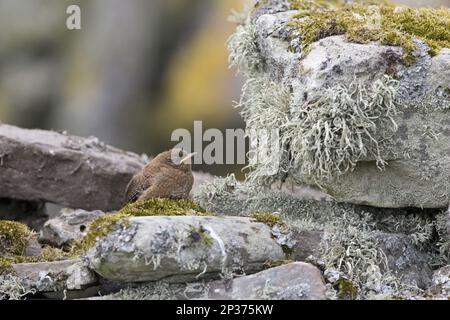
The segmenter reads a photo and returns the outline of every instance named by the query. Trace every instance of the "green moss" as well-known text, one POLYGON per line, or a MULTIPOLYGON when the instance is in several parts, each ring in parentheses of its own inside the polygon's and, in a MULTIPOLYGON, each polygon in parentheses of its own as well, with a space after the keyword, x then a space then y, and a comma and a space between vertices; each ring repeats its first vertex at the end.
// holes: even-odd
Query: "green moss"
POLYGON ((294 18, 291 25, 301 33, 303 50, 307 53, 312 43, 329 36, 338 35, 345 35, 349 41, 357 43, 367 43, 373 41, 377 41, 385 45, 400 46, 404 49, 405 53, 404 59, 407 64, 413 63, 415 59, 413 54, 417 47, 413 40, 415 39, 425 42, 429 47, 429 54, 434 56, 444 47, 450 48, 450 10, 446 8, 418 8, 396 7, 385 2, 375 1, 361 1, 351 4, 346 4, 342 1, 334 1, 334 5, 320 1, 291 0, 292 7, 301 11, 294 18))
POLYGON ((207 212, 193 201, 189 200, 154 199, 153 199, 130 203, 117 213, 105 215, 95 220, 89 225, 87 235, 80 241, 75 242, 72 246, 71 251, 72 255, 79 255, 85 252, 94 246, 98 239, 104 237, 114 230, 119 222, 126 223, 126 218, 134 217, 155 216, 211 216, 212 214, 207 212))
POLYGON ((265 224, 272 228, 276 225, 284 225, 284 223, 280 215, 272 213, 255 213, 249 216, 254 219, 255 219, 256 222, 264 223, 265 224))
POLYGON ((19 255, 24 255, 27 248, 28 242, 32 235, 31 231, 30 231, 26 225, 17 222, 9 221, 0 221, 0 254, 7 257, 11 255, 12 256, 19 255))
POLYGON ((343 278, 342 278, 338 280, 337 285, 338 294, 337 295, 339 299, 346 300, 355 300, 358 296, 359 291, 357 286, 354 285, 350 280, 343 278))
POLYGON ((292 260, 283 259, 281 260, 269 260, 264 263, 264 268, 268 269, 278 267, 289 264, 295 262, 292 260))
POLYGON ((210 247, 214 244, 214 240, 211 236, 207 230, 203 229, 203 227, 195 228, 193 227, 189 232, 189 245, 197 246, 203 246, 210 247))
POLYGON ((48 247, 44 247, 39 256, 26 256, 26 251, 30 240, 35 236, 31 230, 25 225, 17 222, 9 221, 0 221, 0 274, 11 269, 11 265, 19 263, 27 263, 48 262, 70 258, 68 254, 59 249, 48 247))

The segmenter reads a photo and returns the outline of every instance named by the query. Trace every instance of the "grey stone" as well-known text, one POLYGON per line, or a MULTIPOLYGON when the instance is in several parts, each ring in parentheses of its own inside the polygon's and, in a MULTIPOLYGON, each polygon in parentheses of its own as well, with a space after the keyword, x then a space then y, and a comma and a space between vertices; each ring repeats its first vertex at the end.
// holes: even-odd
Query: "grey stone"
MULTIPOLYGON (((376 208, 344 203, 339 203, 331 201, 314 201, 301 199, 293 195, 274 190, 262 189, 252 189, 248 183, 230 183, 227 188, 223 188, 221 181, 215 181, 214 185, 220 185, 219 192, 214 186, 207 189, 215 191, 208 194, 205 190, 196 195, 196 199, 205 209, 228 215, 249 214, 257 212, 275 212, 280 213, 282 218, 289 227, 287 231, 278 234, 278 230, 272 229, 272 234, 277 236, 275 241, 284 240, 290 250, 289 259, 297 261, 308 261, 311 256, 321 259, 323 253, 321 248, 324 232, 321 223, 329 217, 336 220, 336 215, 346 217, 348 219, 369 213, 374 218, 371 233, 374 237, 374 247, 378 247, 385 253, 390 270, 405 283, 422 288, 427 288, 431 279, 432 271, 429 264, 433 255, 428 251, 419 249, 413 242, 412 238, 405 234, 384 230, 382 224, 375 225, 385 217, 398 216, 408 216, 411 212, 405 209, 396 209, 376 208), (375 241, 378 241, 378 246, 375 246, 375 241)), ((380 260, 380 267, 384 267, 384 262, 380 260)), ((441 210, 434 210, 436 214, 441 210)))
POLYGON ((326 89, 342 86, 347 86, 356 78, 359 83, 371 84, 377 79, 394 70, 399 80, 398 99, 398 108, 400 112, 393 118, 399 129, 391 134, 387 128, 381 127, 377 129, 376 138, 381 141, 380 157, 388 163, 382 171, 378 166, 375 157, 368 155, 357 160, 356 167, 329 181, 319 181, 295 167, 290 169, 288 174, 299 184, 320 185, 324 191, 338 201, 387 208, 442 208, 447 206, 450 193, 450 120, 450 95, 448 91, 450 80, 450 48, 445 48, 436 56, 432 57, 427 54, 427 47, 422 43, 418 42, 417 62, 410 66, 400 63, 403 52, 400 47, 385 46, 375 42, 364 44, 349 43, 344 36, 333 36, 322 39, 311 46, 309 54, 291 49, 295 46, 284 36, 289 29, 288 22, 296 12, 287 9, 269 10, 274 7, 279 8, 280 1, 272 0, 261 6, 266 9, 259 8, 258 13, 252 16, 251 22, 256 25, 256 38, 262 61, 266 62, 263 72, 252 77, 263 76, 292 90, 292 100, 290 106, 290 114, 294 114, 302 106, 318 96, 326 89))
POLYGON ((90 270, 79 260, 66 260, 64 261, 32 263, 14 264, 12 266, 13 274, 21 280, 22 284, 26 287, 36 290, 36 292, 59 292, 61 293, 66 290, 71 291, 83 290, 89 287, 95 286, 97 282, 97 276, 90 270))
POLYGON ((209 291, 208 298, 212 299, 227 300, 326 300, 325 285, 320 271, 312 265, 300 262, 296 262, 278 267, 269 269, 256 274, 234 279, 229 282, 217 281, 209 284, 209 291))
POLYGON ((434 272, 432 280, 432 285, 428 291, 434 298, 439 299, 443 299, 448 300, 450 297, 450 264, 434 272))
POLYGON ((433 272, 429 264, 431 260, 431 254, 418 250, 411 238, 403 234, 392 234, 380 232, 377 232, 375 237, 378 241, 380 247, 386 256, 389 269, 404 283, 424 289, 428 288, 430 284, 433 272))
POLYGON ((82 239, 86 234, 89 223, 105 214, 104 212, 98 210, 89 212, 90 211, 81 210, 63 209, 60 213, 60 215, 46 222, 40 232, 39 239, 39 243, 60 247, 66 246, 70 245, 73 241, 82 239))
POLYGON ((265 262, 269 260, 278 260, 284 258, 283 250, 272 237, 271 229, 266 225, 248 218, 232 217, 169 217, 143 217, 131 218, 124 224, 120 225, 106 237, 98 241, 95 247, 88 252, 87 259, 91 268, 104 278, 114 281, 123 282, 143 282, 164 280, 164 282, 190 282, 204 279, 217 278, 224 273, 254 273, 262 270, 265 262))
POLYGON ((101 210, 105 211, 119 209, 124 203, 126 186, 133 175, 142 168, 145 163, 138 155, 120 150, 106 145, 94 138, 82 138, 54 132, 38 130, 28 130, 8 125, 0 124, 0 197, 34 201, 39 200, 56 203, 69 207, 90 210, 101 210))

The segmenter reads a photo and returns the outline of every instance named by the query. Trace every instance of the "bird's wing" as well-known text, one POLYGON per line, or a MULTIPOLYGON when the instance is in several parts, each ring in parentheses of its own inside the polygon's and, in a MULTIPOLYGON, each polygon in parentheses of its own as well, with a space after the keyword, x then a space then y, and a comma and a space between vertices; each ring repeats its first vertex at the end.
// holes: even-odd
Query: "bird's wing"
POLYGON ((134 176, 129 183, 126 190, 126 199, 127 203, 131 203, 137 201, 140 196, 145 190, 151 186, 151 179, 146 179, 141 175, 139 174, 134 176))

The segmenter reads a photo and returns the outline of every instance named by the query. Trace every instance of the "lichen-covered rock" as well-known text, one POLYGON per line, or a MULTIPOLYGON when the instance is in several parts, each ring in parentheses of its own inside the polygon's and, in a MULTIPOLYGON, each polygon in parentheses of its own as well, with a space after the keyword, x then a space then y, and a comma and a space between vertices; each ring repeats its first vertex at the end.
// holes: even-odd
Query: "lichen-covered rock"
POLYGON ((429 293, 436 298, 448 300, 450 297, 450 266, 448 265, 434 272, 432 280, 432 285, 430 289, 429 288, 429 293))
POLYGON ((379 232, 375 237, 380 247, 387 259, 387 267, 399 278, 401 278, 404 283, 423 289, 429 288, 433 271, 430 266, 431 258, 431 254, 418 250, 414 244, 411 238, 403 234, 391 234, 379 232))
POLYGON ((320 270, 309 264, 297 262, 269 269, 253 275, 237 278, 225 283, 222 281, 211 282, 209 285, 208 299, 231 300, 326 300, 325 285, 320 270))
POLYGON ((68 246, 74 241, 82 239, 86 234, 89 223, 104 215, 105 213, 99 210, 95 211, 76 210, 68 209, 63 209, 58 216, 46 222, 40 232, 38 240, 41 243, 58 247, 68 246))
POLYGON ((262 270, 266 261, 284 259, 284 254, 282 248, 272 237, 271 230, 268 226, 248 218, 230 217, 204 217, 182 216, 176 217, 156 216, 154 217, 137 217, 128 219, 117 225, 114 231, 98 241, 94 247, 88 252, 87 257, 90 267, 103 277, 110 280, 124 282, 140 282, 164 280, 166 282, 186 282, 209 278, 218 278, 221 274, 230 273, 253 273, 262 270))
POLYGON ((116 210, 123 206, 125 199, 125 189, 132 176, 145 165, 145 161, 135 154, 127 152, 108 146, 94 138, 82 138, 50 131, 36 130, 28 130, 0 123, 0 197, 34 201, 43 201, 50 202, 73 208, 79 208, 87 210, 116 210))
POLYGON ((339 1, 332 4, 299 0, 281 1, 273 0, 259 3, 229 42, 231 64, 236 66, 249 78, 239 104, 248 129, 267 130, 278 129, 278 143, 282 151, 252 164, 251 180, 259 184, 289 177, 298 184, 316 185, 339 201, 389 208, 413 207, 424 208, 442 208, 447 206, 450 193, 450 163, 448 147, 450 143, 450 32, 450 11, 446 9, 397 9, 391 6, 364 6, 355 1, 349 4, 339 1), (436 21, 439 27, 429 26, 430 21, 436 21))
POLYGON ((195 198, 205 209, 232 215, 241 213, 250 214, 261 212, 274 213, 278 218, 279 223, 272 228, 272 233, 280 244, 284 246, 288 259, 310 262, 321 266, 322 270, 333 269, 338 270, 343 280, 333 288, 337 297, 364 298, 372 298, 374 293, 388 297, 403 297, 416 296, 420 294, 419 288, 426 289, 429 285, 432 273, 431 266, 437 260, 445 261, 447 252, 444 248, 447 234, 439 232, 438 225, 447 225, 438 221, 443 215, 440 210, 404 209, 391 209, 368 207, 327 201, 323 202, 300 199, 288 194, 272 190, 252 187, 250 183, 239 183, 231 178, 217 180, 203 189, 195 198), (440 238, 437 242, 436 235, 440 238))

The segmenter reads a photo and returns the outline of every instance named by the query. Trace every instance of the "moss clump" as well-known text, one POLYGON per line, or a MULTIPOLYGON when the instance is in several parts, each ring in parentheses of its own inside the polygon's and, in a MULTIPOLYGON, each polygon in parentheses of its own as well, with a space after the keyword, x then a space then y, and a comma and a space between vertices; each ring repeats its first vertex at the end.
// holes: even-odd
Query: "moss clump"
POLYGON ((202 227, 196 228, 193 227, 189 232, 189 244, 195 246, 203 246, 210 247, 214 244, 214 240, 211 236, 209 232, 202 227))
POLYGON ((342 278, 338 280, 337 285, 337 289, 338 293, 337 296, 339 299, 346 300, 355 300, 358 296, 359 291, 357 286, 354 285, 350 280, 343 278, 342 278))
POLYGON ((277 214, 273 213, 255 213, 249 216, 254 219, 257 222, 263 223, 267 225, 272 228, 277 225, 284 225, 284 223, 281 216, 277 214))
POLYGON ((114 230, 118 223, 122 221, 126 224, 126 218, 134 217, 157 216, 211 216, 212 214, 207 212, 193 201, 189 200, 180 200, 162 199, 154 198, 156 199, 145 200, 132 203, 126 206, 117 213, 103 216, 95 220, 89 225, 87 235, 80 241, 75 242, 72 246, 71 251, 72 255, 79 255, 85 252, 94 246, 98 239, 104 237, 114 230))
POLYGON ((402 46, 405 52, 405 62, 409 64, 415 62, 414 51, 418 48, 413 39, 420 40, 428 45, 430 55, 434 56, 444 47, 450 48, 450 10, 446 8, 435 9, 431 8, 418 8, 396 7, 385 2, 375 1, 363 1, 347 4, 343 1, 335 1, 334 5, 320 1, 291 0, 292 7, 301 11, 295 17, 291 25, 301 33, 303 50, 307 53, 312 43, 329 36, 338 35, 345 35, 349 41, 357 43, 367 43, 373 41, 377 41, 385 45, 402 46))
POLYGON ((9 221, 0 221, 0 274, 1 274, 9 270, 12 264, 23 263, 50 262, 71 257, 68 254, 59 249, 48 247, 44 247, 39 256, 25 256, 29 241, 36 235, 25 225, 17 222, 9 221))
POLYGON ((0 221, 0 253, 3 257, 14 256, 18 255, 19 256, 24 255, 29 241, 32 236, 32 232, 28 228, 26 225, 17 222, 9 221, 0 221))

